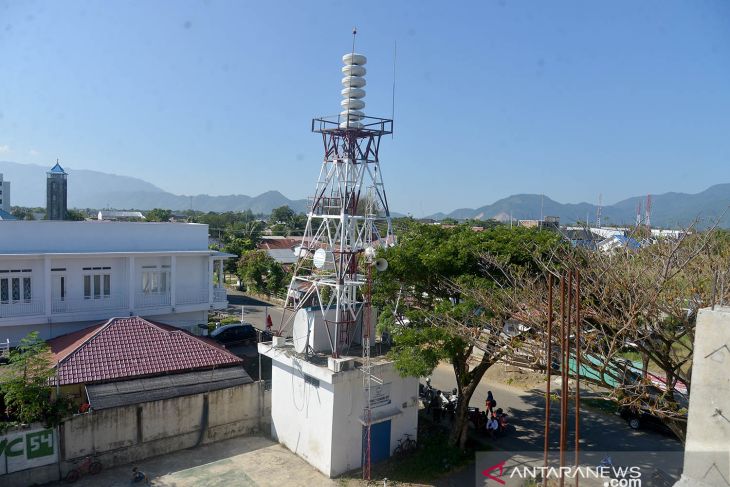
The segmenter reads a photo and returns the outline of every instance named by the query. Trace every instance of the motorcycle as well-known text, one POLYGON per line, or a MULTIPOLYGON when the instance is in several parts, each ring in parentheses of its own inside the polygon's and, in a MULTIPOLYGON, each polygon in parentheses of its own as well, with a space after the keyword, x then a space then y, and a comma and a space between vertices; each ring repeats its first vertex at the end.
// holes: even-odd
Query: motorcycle
POLYGON ((427 377, 425 385, 420 383, 419 384, 419 396, 426 406, 427 408, 436 394, 436 390, 431 386, 431 381, 430 377, 427 377))

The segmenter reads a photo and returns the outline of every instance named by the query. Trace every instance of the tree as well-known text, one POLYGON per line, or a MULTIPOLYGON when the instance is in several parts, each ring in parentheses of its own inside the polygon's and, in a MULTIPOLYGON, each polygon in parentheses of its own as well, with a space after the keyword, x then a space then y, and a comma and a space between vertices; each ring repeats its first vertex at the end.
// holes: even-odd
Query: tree
POLYGON ((33 214, 33 209, 29 208, 13 206, 11 209, 11 214, 19 220, 34 220, 35 218, 33 214))
POLYGON ((51 354, 47 344, 40 339, 37 332, 32 332, 23 339, 16 350, 11 351, 10 362, 0 388, 3 394, 8 416, 22 423, 43 422, 48 426, 55 426, 71 411, 72 405, 71 401, 65 397, 53 397, 51 383, 54 374, 51 354))
POLYGON ((172 215, 172 211, 168 209, 154 208, 146 213, 145 217, 147 221, 152 222, 165 222, 169 221, 172 215))
MULTIPOLYGON (((699 309, 710 305, 715 294, 729 291, 717 286, 718 277, 727 275, 730 258, 730 237, 727 232, 714 230, 698 234, 687 232, 677 238, 661 238, 638 249, 622 249, 609 253, 593 251, 584 248, 562 249, 540 263, 545 272, 558 276, 566 269, 577 271, 581 277, 582 315, 581 367, 592 370, 591 374, 581 374, 581 379, 607 389, 610 398, 624 406, 648 408, 665 422, 679 438, 683 440, 686 430, 686 405, 682 400, 682 391, 691 392, 691 368, 696 318, 699 309), (663 387, 657 387, 649 377, 649 371, 663 380, 663 387), (627 362, 637 354, 642 363, 638 366, 627 362)), ((510 304, 514 308, 524 309, 524 320, 538 327, 546 321, 547 297, 544 282, 528 281, 512 274, 513 287, 520 290, 510 304)))
POLYGON ((66 220, 75 221, 83 221, 86 219, 86 215, 81 211, 72 209, 68 209, 66 215, 66 220))
POLYGON ((270 225, 281 224, 289 224, 296 214, 289 206, 286 205, 273 209, 269 218, 270 225))
POLYGON ((238 275, 241 280, 246 286, 247 290, 253 291, 258 293, 275 294, 284 289, 286 274, 281 265, 277 262, 264 251, 260 250, 249 250, 243 252, 237 266, 238 275))
POLYGON ((404 375, 427 376, 442 361, 450 362, 454 370, 460 400, 455 423, 449 439, 451 445, 464 447, 467 437, 467 421, 468 403, 486 371, 519 344, 520 338, 502 334, 503 322, 508 316, 502 302, 496 299, 500 289, 493 276, 485 275, 479 255, 489 252, 499 256, 503 263, 537 275, 536 257, 550 252, 560 243, 558 234, 530 229, 498 226, 482 232, 475 232, 470 227, 462 225, 453 228, 409 222, 397 245, 384 251, 383 255, 389 262, 388 271, 375 276, 375 304, 392 309, 394 313, 383 313, 381 326, 389 327, 395 343, 390 353, 397 369, 404 375))
MULTIPOLYGON (((239 258, 247 251, 254 250, 256 247, 255 243, 250 239, 237 237, 227 234, 223 248, 223 252, 234 254, 239 258)), ((238 267, 237 260, 232 259, 228 259, 225 264, 226 270, 228 272, 235 273, 238 267)))

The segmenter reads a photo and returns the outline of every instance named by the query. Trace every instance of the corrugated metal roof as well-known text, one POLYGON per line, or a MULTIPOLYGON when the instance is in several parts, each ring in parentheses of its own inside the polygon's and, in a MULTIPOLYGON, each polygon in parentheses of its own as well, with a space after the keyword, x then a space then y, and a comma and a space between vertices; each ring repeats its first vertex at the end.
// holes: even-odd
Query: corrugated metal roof
POLYGON ((172 398, 181 396, 197 394, 251 383, 254 382, 242 367, 230 367, 226 368, 170 375, 166 376, 137 379, 104 384, 90 385, 86 386, 89 403, 93 409, 99 410, 172 398))
POLYGON ((281 264, 293 264, 297 262, 297 257, 291 249, 269 249, 265 251, 269 254, 268 255, 281 264))

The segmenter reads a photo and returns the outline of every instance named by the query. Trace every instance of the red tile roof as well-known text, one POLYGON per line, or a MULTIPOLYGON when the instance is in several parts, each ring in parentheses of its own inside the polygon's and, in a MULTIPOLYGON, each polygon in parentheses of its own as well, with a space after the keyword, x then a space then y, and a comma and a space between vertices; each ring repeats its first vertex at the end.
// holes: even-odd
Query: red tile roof
POLYGON ((112 318, 107 322, 53 339, 48 342, 57 364, 57 375, 60 385, 97 383, 124 380, 135 377, 150 376, 235 365, 242 365, 243 361, 211 340, 193 336, 187 332, 171 326, 151 322, 137 316, 125 318, 112 318))

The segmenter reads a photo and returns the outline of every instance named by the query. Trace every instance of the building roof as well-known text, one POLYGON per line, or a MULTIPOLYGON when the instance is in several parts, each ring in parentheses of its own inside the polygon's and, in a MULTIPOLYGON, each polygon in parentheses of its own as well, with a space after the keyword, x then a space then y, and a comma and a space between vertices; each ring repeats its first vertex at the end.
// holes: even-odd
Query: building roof
POLYGON ((268 249, 266 251, 268 255, 280 264, 285 265, 295 264, 298 259, 296 254, 290 249, 268 249))
POLYGON ((0 221, 4 220, 6 221, 10 221, 17 220, 17 218, 11 214, 1 209, 0 210, 0 221))
POLYGON ((253 381, 247 372, 241 367, 227 367, 227 368, 198 371, 155 377, 140 378, 110 383, 88 385, 86 389, 90 405, 93 409, 98 410, 160 400, 212 391, 252 383, 253 381))
POLYGON ((57 161, 57 163, 48 171, 48 174, 61 174, 65 175, 67 174, 57 161))
POLYGON ((147 218, 139 211, 128 211, 106 210, 100 210, 98 213, 98 220, 108 219, 131 218, 136 218, 141 220, 145 220, 147 218))
POLYGON ((137 316, 120 318, 113 318, 106 322, 69 334, 52 339, 48 342, 57 365, 57 379, 60 385, 99 383, 230 366, 242 365, 243 361, 211 340, 196 337, 185 331, 174 327, 149 321, 137 316))

